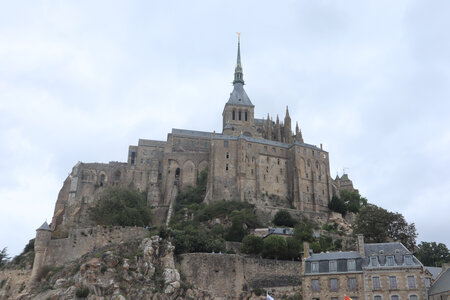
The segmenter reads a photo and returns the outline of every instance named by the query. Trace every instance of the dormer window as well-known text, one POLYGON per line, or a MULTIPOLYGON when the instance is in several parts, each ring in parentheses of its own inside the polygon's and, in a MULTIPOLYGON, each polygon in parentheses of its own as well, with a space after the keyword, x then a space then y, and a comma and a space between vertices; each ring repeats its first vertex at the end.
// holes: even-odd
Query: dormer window
POLYGON ((348 272, 349 271, 355 271, 356 269, 356 264, 355 260, 348 260, 347 265, 348 272))
POLYGON ((337 270, 337 262, 335 261, 329 261, 329 272, 336 272, 337 270))
POLYGON ((408 265, 412 265, 413 261, 412 263, 412 256, 410 255, 405 255, 405 264, 408 265))
POLYGON ((319 271, 319 263, 317 262, 312 262, 311 265, 311 272, 314 273, 318 273, 319 271))
POLYGON ((370 257, 370 264, 373 268, 374 267, 378 266, 378 261, 376 256, 372 256, 374 257, 370 257))
POLYGON ((387 256, 386 261, 386 265, 389 266, 394 266, 394 257, 392 256, 387 256))

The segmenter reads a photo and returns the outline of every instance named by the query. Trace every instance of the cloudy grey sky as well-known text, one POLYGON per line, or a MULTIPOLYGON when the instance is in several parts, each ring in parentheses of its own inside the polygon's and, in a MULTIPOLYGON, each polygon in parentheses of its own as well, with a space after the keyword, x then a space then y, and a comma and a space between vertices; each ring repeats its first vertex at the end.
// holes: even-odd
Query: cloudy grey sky
POLYGON ((371 202, 404 215, 408 221, 416 224, 420 241, 435 241, 450 244, 448 213, 450 209, 450 106, 449 102, 450 56, 450 1, 372 1, 341 1, 0 1, 0 250, 7 245, 10 254, 18 254, 46 218, 50 222, 59 189, 71 169, 78 161, 89 162, 126 161, 128 146, 141 138, 165 140, 172 127, 209 131, 221 131, 221 112, 231 90, 236 51, 236 30, 242 33, 242 56, 247 92, 255 106, 256 117, 284 115, 286 104, 290 109, 291 118, 299 123, 307 143, 323 146, 330 154, 332 177, 345 168, 359 190, 371 202))

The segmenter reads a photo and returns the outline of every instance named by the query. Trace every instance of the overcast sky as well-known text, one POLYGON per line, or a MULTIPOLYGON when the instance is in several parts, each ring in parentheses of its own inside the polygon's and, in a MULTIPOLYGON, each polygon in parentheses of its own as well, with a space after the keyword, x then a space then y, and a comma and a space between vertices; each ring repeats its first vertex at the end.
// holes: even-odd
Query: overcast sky
POLYGON ((165 140, 172 128, 221 132, 221 113, 231 91, 236 55, 236 31, 241 32, 241 51, 247 93, 255 106, 255 117, 280 114, 283 119, 287 104, 294 124, 298 121, 306 143, 323 146, 330 154, 331 173, 333 177, 345 168, 357 189, 372 203, 402 214, 418 228, 419 241, 437 241, 450 246, 450 195, 450 88, 450 1, 226 1, 0 1, 0 250, 7 246, 10 254, 18 254, 45 219, 50 222, 58 193, 66 177, 77 162, 126 161, 129 144, 136 145, 139 138, 165 140))

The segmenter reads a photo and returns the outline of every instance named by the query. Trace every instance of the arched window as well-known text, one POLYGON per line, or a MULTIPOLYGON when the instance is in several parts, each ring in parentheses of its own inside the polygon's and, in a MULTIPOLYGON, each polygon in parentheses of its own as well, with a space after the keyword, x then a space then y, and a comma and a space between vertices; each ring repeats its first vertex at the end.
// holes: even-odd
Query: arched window
POLYGON ((232 120, 235 120, 236 118, 235 114, 236 114, 235 110, 233 110, 232 113, 232 120))
POLYGON ((175 174, 175 178, 178 178, 180 175, 180 168, 177 168, 175 174))
POLYGON ((100 176, 100 186, 104 186, 102 185, 106 182, 106 178, 105 174, 102 173, 100 176))

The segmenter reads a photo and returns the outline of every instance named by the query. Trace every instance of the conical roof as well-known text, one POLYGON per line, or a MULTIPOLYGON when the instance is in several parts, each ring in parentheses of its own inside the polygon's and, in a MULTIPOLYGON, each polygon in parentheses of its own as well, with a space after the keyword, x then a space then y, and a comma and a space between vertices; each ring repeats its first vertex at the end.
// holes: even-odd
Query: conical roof
POLYGON ((40 230, 45 230, 49 231, 51 230, 46 220, 37 230, 37 231, 40 230))

